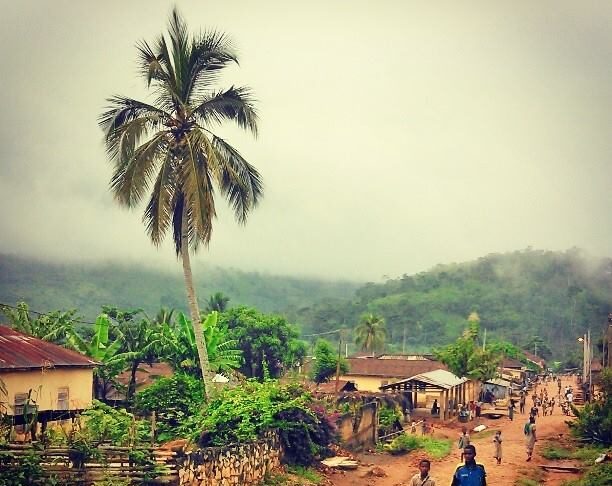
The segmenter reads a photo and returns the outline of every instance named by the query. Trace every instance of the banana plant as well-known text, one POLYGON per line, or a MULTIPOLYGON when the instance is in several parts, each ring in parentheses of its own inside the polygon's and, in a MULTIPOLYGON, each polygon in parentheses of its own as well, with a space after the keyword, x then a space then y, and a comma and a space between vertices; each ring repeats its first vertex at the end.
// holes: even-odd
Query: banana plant
MULTIPOLYGON (((195 334, 191 321, 183 313, 179 313, 174 324, 163 322, 161 333, 165 359, 176 369, 182 369, 192 374, 198 374, 200 369, 199 365, 195 334)), ((242 360, 242 351, 235 349, 236 340, 227 339, 227 329, 219 324, 218 312, 214 311, 203 317, 201 321, 202 331, 204 336, 209 357, 210 369, 216 372, 230 371, 240 367, 242 360)))
POLYGON ((110 334, 111 322, 109 316, 103 313, 98 316, 94 325, 94 333, 90 342, 85 341, 82 337, 73 330, 68 331, 68 346, 88 356, 99 364, 94 369, 94 379, 93 388, 95 397, 100 400, 105 400, 108 392, 112 386, 120 386, 114 378, 123 370, 128 359, 132 358, 134 353, 119 353, 124 340, 123 335, 118 329, 112 329, 115 336, 112 340, 110 334))

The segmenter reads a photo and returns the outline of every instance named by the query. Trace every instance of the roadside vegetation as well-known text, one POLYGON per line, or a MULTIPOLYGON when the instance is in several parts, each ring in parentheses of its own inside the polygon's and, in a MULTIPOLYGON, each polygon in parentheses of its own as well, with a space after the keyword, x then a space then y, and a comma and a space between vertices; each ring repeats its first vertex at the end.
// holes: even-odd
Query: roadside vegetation
POLYGON ((403 434, 392 440, 389 444, 385 444, 382 448, 383 451, 388 452, 395 455, 407 453, 413 451, 420 450, 426 453, 431 459, 441 459, 451 454, 453 441, 449 439, 438 439, 431 437, 421 437, 413 435, 403 434))

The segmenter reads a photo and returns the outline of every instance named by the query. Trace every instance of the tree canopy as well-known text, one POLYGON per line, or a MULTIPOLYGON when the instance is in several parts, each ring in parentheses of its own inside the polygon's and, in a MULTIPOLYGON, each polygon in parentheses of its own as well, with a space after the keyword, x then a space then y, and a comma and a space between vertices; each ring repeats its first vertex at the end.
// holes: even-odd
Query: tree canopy
POLYGON ((306 349, 306 344, 298 339, 299 335, 298 330, 282 316, 265 314, 253 308, 241 306, 231 309, 219 315, 219 321, 228 328, 228 336, 236 342, 238 347, 242 352, 243 364, 240 370, 248 377, 264 379, 267 371, 272 379, 281 376, 282 372, 294 367, 303 359, 306 349))

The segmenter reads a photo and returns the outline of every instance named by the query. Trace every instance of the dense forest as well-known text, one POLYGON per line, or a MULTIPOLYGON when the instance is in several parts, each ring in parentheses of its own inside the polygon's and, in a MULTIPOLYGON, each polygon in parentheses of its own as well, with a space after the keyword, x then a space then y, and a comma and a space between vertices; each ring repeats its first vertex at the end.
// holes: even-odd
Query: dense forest
MULTIPOLYGON (((386 351, 422 351, 454 340, 465 327, 467 315, 476 310, 490 338, 504 339, 547 357, 564 358, 563 353, 580 354, 576 339, 590 328, 596 340, 603 331, 607 313, 612 311, 612 259, 592 260, 575 248, 561 253, 529 249, 505 254, 491 254, 472 262, 440 265, 428 271, 378 283, 360 284, 275 276, 207 266, 194 267, 197 289, 202 305, 213 292, 222 292, 231 299, 230 305, 244 304, 268 312, 282 313, 306 335, 325 332, 343 327, 353 329, 363 313, 370 312, 386 319, 386 351)), ((153 314, 162 306, 186 310, 184 287, 179 267, 165 271, 115 264, 55 264, 2 255, 0 259, 0 302, 11 304, 23 299, 35 310, 45 311, 76 308, 83 317, 91 320, 105 303, 125 308, 140 307, 153 314)))
POLYGON ((506 254, 491 254, 472 262, 442 265, 415 275, 407 275, 379 284, 370 283, 358 289, 351 301, 332 299, 301 308, 291 307, 286 310, 289 319, 301 323, 305 333, 317 333, 340 327, 353 327, 363 312, 370 312, 385 318, 387 333, 387 351, 425 350, 454 340, 466 326, 466 318, 473 310, 478 313, 482 326, 490 337, 509 341, 546 357, 567 358, 566 354, 578 354, 582 351, 575 340, 590 328, 596 341, 603 332, 608 312, 612 311, 612 259, 591 260, 576 248, 563 253, 528 249, 506 254))
MULTIPOLYGON (((111 305, 124 309, 141 308, 153 316, 162 306, 187 311, 185 288, 180 264, 170 265, 168 270, 157 270, 138 265, 129 265, 114 263, 83 264, 69 263, 51 263, 0 254, 0 303, 13 305, 18 301, 26 301, 31 309, 44 312, 60 309, 78 309, 79 314, 89 321, 99 314, 102 305, 111 305)), ((266 312, 281 312, 288 306, 304 307, 326 298, 350 299, 359 285, 353 282, 331 281, 277 276, 202 265, 193 262, 193 268, 196 288, 202 309, 212 293, 221 292, 230 298, 229 306, 241 304, 254 307, 266 312)))

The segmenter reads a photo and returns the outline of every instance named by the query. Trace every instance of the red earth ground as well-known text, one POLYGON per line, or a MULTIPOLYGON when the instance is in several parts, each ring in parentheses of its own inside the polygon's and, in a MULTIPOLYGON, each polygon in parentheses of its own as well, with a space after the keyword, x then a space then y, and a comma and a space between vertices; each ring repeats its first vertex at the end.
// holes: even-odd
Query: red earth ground
MULTIPOLYGON (((538 440, 531 463, 526 461, 526 450, 523 429, 528 415, 515 414, 513 422, 503 415, 500 419, 482 418, 480 423, 486 425, 488 430, 501 430, 503 442, 503 459, 501 465, 497 465, 493 457, 494 449, 491 432, 484 434, 479 438, 477 433, 471 432, 472 443, 477 448, 477 461, 485 465, 487 472, 487 484, 494 486, 512 486, 520 477, 533 478, 552 486, 560 485, 564 480, 575 479, 578 475, 567 473, 548 473, 541 470, 538 465, 551 463, 540 456, 539 451, 547 442, 557 442, 569 436, 566 421, 570 418, 563 415, 557 405, 552 416, 541 417, 537 419, 537 428, 538 440)), ((418 470, 417 466, 420 459, 426 457, 424 453, 416 452, 401 456, 393 456, 388 454, 371 452, 354 455, 361 463, 358 469, 329 475, 328 479, 335 486, 400 486, 407 485, 410 479, 418 470), (375 466, 380 476, 373 476, 371 473, 375 466)), ((437 485, 450 485, 453 473, 460 461, 460 453, 456 445, 463 424, 454 422, 444 426, 437 425, 433 433, 434 437, 453 438, 453 450, 448 457, 438 460, 432 459, 431 475, 436 481, 437 485)), ((557 395, 557 384, 548 384, 548 393, 557 395)), ((471 429, 475 426, 476 422, 470 422, 471 429)), ((532 404, 529 398, 526 405, 532 404)), ((570 383, 567 378, 563 384, 570 383)))

